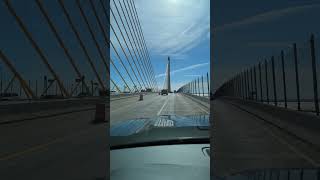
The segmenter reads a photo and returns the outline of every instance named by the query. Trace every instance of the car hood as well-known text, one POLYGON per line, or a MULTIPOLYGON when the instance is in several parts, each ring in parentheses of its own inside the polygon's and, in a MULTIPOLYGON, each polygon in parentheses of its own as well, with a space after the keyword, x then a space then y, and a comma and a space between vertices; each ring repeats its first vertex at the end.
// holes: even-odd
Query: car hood
POLYGON ((195 115, 189 116, 167 115, 163 115, 152 118, 140 118, 123 121, 113 124, 110 129, 111 143, 111 148, 126 145, 142 144, 146 145, 154 143, 156 144, 160 142, 163 143, 169 143, 177 140, 185 142, 194 142, 205 139, 209 141, 209 128, 210 124, 208 115, 195 115))

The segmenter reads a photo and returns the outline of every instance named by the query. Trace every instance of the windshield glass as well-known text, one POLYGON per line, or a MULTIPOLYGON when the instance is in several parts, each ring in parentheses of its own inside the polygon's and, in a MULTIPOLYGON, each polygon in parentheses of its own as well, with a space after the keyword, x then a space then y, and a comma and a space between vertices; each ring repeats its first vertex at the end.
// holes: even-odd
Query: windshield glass
POLYGON ((198 139, 206 139, 205 143, 209 143, 209 119, 210 105, 209 101, 210 83, 210 44, 208 36, 208 29, 210 12, 208 0, 187 2, 183 1, 156 1, 142 0, 140 1, 110 1, 111 33, 111 39, 115 39, 113 43, 121 45, 124 49, 120 47, 110 49, 110 56, 112 60, 110 63, 111 77, 115 81, 110 84, 111 91, 118 92, 110 95, 110 125, 111 147, 128 144, 133 145, 143 144, 146 146, 156 142, 169 145, 174 140, 187 143, 193 139, 196 144, 198 139), (194 45, 196 39, 195 32, 201 36, 198 43, 194 45), (134 44, 149 47, 141 50, 134 44), (134 30, 139 30, 140 35, 135 37, 134 30), (150 17, 158 17, 157 23, 150 17), (163 51, 166 53, 159 53, 156 49, 163 51), (178 47, 188 48, 184 51, 178 47), (129 34, 131 28, 133 35, 129 34), (160 42, 165 42, 165 46, 160 42))

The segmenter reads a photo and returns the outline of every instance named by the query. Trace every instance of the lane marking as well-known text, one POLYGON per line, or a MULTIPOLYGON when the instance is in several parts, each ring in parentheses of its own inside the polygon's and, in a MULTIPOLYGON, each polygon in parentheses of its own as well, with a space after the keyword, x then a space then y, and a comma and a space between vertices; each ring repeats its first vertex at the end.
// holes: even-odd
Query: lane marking
MULTIPOLYGON (((201 107, 199 102, 191 100, 192 99, 188 97, 185 99, 188 99, 192 101, 193 103, 194 101, 196 105, 197 103, 197 107, 203 111, 208 114, 210 114, 208 111, 201 107)), ((186 97, 184 96, 183 96, 181 97, 186 97)))
POLYGON ((48 148, 50 145, 65 141, 69 138, 76 136, 81 135, 92 130, 93 129, 88 129, 90 130, 85 130, 81 131, 78 133, 73 134, 63 137, 54 139, 46 143, 41 144, 32 146, 33 147, 27 148, 24 150, 12 153, 7 153, 9 154, 5 155, 0 156, 0 161, 10 160, 11 159, 24 155, 28 153, 34 152, 40 150, 38 151, 48 148))
POLYGON ((203 111, 207 113, 207 114, 211 114, 206 110, 204 109, 199 105, 197 105, 198 107, 199 108, 203 111))
POLYGON ((162 107, 157 114, 157 116, 159 116, 164 108, 167 104, 169 100, 169 96, 168 96, 166 101, 165 102, 162 107))
POLYGON ((8 160, 13 158, 21 156, 28 153, 33 152, 38 150, 43 149, 50 145, 58 142, 63 141, 63 138, 59 139, 56 139, 44 144, 37 145, 30 148, 28 148, 24 150, 17 152, 2 156, 1 158, 0 156, 0 161, 8 160))
POLYGON ((320 165, 320 164, 315 161, 311 158, 305 154, 298 150, 293 146, 283 139, 277 135, 269 129, 265 127, 263 127, 265 131, 269 132, 271 135, 281 143, 285 145, 291 150, 303 159, 310 163, 311 164, 316 167, 319 167, 320 165))

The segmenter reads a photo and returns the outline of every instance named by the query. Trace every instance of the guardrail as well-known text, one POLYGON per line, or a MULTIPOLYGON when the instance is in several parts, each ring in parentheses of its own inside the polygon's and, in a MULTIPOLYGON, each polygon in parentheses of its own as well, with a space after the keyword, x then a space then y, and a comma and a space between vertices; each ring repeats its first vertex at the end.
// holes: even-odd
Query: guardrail
POLYGON ((191 94, 197 96, 204 96, 209 97, 210 95, 210 83, 209 74, 207 71, 206 76, 206 80, 204 80, 204 79, 203 75, 193 80, 188 83, 187 83, 178 89, 177 92, 182 93, 186 93, 191 94), (207 81, 205 82, 203 81, 207 81))
POLYGON ((294 43, 292 46, 276 55, 272 56, 267 60, 261 61, 257 64, 244 70, 231 78, 218 88, 214 95, 215 97, 226 96, 238 97, 243 99, 250 100, 282 107, 295 109, 299 111, 306 111, 315 113, 319 116, 319 97, 318 95, 320 90, 318 87, 319 81, 317 68, 320 68, 320 64, 318 59, 320 56, 320 50, 319 46, 320 40, 313 35, 312 34, 308 42, 298 44, 294 43))

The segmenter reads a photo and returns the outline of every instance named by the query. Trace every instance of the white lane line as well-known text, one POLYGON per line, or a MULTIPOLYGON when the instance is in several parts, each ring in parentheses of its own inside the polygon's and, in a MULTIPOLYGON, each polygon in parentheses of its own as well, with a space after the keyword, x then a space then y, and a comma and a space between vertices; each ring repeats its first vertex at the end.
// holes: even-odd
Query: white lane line
MULTIPOLYGON (((289 148, 292 151, 306 161, 316 167, 319 167, 320 165, 320 163, 316 162, 312 157, 310 157, 301 151, 299 150, 294 146, 288 142, 283 138, 275 133, 276 130, 273 130, 270 128, 274 126, 268 125, 264 126, 263 124, 262 127, 262 128, 272 136, 278 141, 289 148)), ((246 111, 236 106, 236 108, 237 108, 245 112, 247 112, 246 111)), ((255 116, 255 118, 262 119, 260 118, 255 116)), ((253 115, 252 113, 251 115, 253 115)))
MULTIPOLYGON (((198 102, 192 101, 190 98, 189 101, 190 99, 193 103, 197 104, 197 107, 203 111, 208 114, 211 114, 209 112, 200 106, 198 102)), ((188 98, 187 97, 187 99, 188 99, 188 98)))
POLYGON ((291 150, 303 159, 310 163, 311 164, 316 167, 319 167, 320 165, 319 163, 318 163, 308 156, 295 148, 295 147, 290 144, 282 138, 277 135, 273 132, 272 131, 272 130, 264 126, 263 125, 264 130, 268 132, 276 139, 281 143, 285 145, 291 150))
POLYGON ((167 104, 169 100, 169 96, 168 96, 166 101, 165 102, 162 107, 157 114, 157 116, 159 116, 164 108, 167 104))
POLYGON ((203 109, 199 104, 198 106, 200 109, 208 114, 210 114, 207 110, 203 109))

